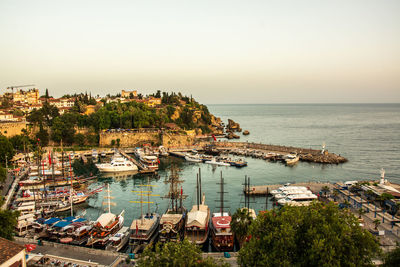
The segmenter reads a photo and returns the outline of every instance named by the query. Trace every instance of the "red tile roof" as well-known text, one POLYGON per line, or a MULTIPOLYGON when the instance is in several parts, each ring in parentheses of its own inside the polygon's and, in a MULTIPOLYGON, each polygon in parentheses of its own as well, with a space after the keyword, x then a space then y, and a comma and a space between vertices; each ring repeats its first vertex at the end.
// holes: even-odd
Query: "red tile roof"
POLYGON ((2 264, 19 253, 26 248, 23 246, 16 243, 0 237, 0 265, 2 264))

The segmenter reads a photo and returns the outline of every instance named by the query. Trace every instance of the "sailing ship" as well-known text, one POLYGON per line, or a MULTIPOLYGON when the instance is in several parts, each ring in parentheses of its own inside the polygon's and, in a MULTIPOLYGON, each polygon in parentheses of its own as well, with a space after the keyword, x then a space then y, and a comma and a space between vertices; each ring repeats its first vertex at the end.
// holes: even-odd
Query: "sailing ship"
POLYGON ((203 192, 201 204, 200 202, 201 192, 201 174, 199 168, 199 173, 197 176, 197 205, 193 206, 190 212, 188 212, 188 216, 185 229, 185 235, 189 241, 198 245, 203 245, 207 240, 209 233, 209 229, 210 211, 209 207, 205 203, 205 195, 203 192))
MULTIPOLYGON (((133 220, 130 229, 130 245, 132 253, 135 253, 144 248, 148 245, 152 244, 158 236, 158 229, 160 218, 159 214, 150 212, 150 205, 151 203, 149 197, 152 196, 159 196, 157 195, 151 195, 152 191, 144 191, 142 190, 135 193, 139 193, 141 197, 141 201, 131 201, 134 203, 141 203, 141 214, 139 219, 133 220), (147 213, 143 215, 143 203, 145 203, 143 200, 143 195, 147 195, 147 213)), ((149 188, 153 187, 149 183, 149 177, 147 185, 141 185, 141 189, 145 186, 149 188)))
POLYGON ((222 172, 221 171, 220 186, 220 212, 214 213, 210 225, 211 231, 212 243, 213 247, 218 251, 232 251, 234 247, 234 235, 231 229, 230 224, 232 219, 229 213, 224 211, 224 192, 224 180, 222 176, 222 172))
POLYGON ((90 246, 104 248, 107 243, 109 239, 112 235, 120 230, 123 225, 124 220, 123 213, 124 215, 124 210, 117 216, 111 212, 111 204, 116 205, 111 202, 112 197, 110 196, 109 183, 107 186, 107 196, 105 197, 108 201, 102 203, 108 205, 108 212, 101 215, 96 221, 94 226, 89 235, 88 243, 85 245, 90 246))
POLYGON ((170 203, 171 207, 162 215, 160 222, 159 238, 160 242, 165 242, 169 241, 176 242, 183 240, 184 236, 185 223, 186 219, 186 215, 187 211, 182 202, 187 196, 183 194, 183 189, 178 190, 178 184, 180 184, 184 181, 179 179, 177 168, 175 166, 171 166, 171 173, 168 179, 166 179, 165 183, 169 183, 170 185, 169 193, 163 197, 170 199, 170 203))

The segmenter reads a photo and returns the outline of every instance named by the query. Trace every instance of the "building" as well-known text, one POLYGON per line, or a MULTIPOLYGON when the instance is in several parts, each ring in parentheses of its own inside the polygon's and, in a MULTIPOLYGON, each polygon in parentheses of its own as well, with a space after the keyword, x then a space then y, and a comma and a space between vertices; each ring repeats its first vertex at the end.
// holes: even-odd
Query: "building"
POLYGON ((87 105, 86 107, 86 111, 84 113, 85 115, 89 115, 95 112, 96 110, 96 105, 87 105))
POLYGON ((27 91, 19 90, 14 93, 13 94, 13 102, 17 102, 31 104, 38 104, 39 102, 39 90, 37 89, 30 89, 27 91))
POLYGON ((149 97, 148 100, 147 98, 145 103, 150 107, 154 107, 160 105, 161 105, 162 101, 162 99, 160 98, 149 97))
POLYGON ((25 247, 21 245, 16 243, 0 237, 0 267, 6 266, 15 267, 21 266, 24 267, 26 266, 26 258, 25 247))
POLYGON ((135 99, 137 96, 137 90, 129 91, 122 90, 121 93, 121 97, 124 98, 130 98, 131 94, 132 94, 135 99))

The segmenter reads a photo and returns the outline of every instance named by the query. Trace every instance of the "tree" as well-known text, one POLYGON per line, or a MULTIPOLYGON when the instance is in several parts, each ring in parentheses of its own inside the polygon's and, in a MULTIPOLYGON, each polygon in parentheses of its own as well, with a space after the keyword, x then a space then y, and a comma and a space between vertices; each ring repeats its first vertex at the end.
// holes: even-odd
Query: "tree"
POLYGON ((378 226, 380 225, 381 221, 379 219, 375 219, 373 222, 375 226, 375 230, 378 230, 378 226))
POLYGON ((6 162, 6 158, 9 162, 12 159, 15 153, 12 144, 6 136, 0 135, 0 163, 4 163, 3 164, 6 162))
MULTIPOLYGON (((13 239, 13 233, 18 221, 19 212, 18 211, 6 210, 0 210, 0 237, 2 237, 11 240, 13 239)), ((4 201, 2 196, 0 196, 0 206, 4 205, 4 201)))
POLYGON ((330 191, 330 188, 327 186, 323 186, 321 190, 324 195, 324 197, 327 197, 327 195, 330 191))
POLYGON ((156 244, 154 252, 152 246, 148 246, 141 255, 137 262, 139 267, 156 267, 165 266, 172 267, 191 266, 198 267, 202 266, 206 267, 217 266, 230 266, 226 263, 216 261, 212 258, 208 257, 206 258, 202 258, 202 253, 199 247, 185 239, 184 241, 180 242, 169 242, 163 245, 160 243, 156 244))
POLYGON ((2 182, 3 184, 6 179, 7 177, 7 170, 4 168, 0 166, 0 185, 2 182))
POLYGON ((85 142, 85 135, 84 135, 80 133, 76 134, 74 138, 74 142, 80 146, 84 146, 85 142))
POLYGON ((335 202, 336 200, 337 202, 337 197, 339 196, 339 192, 337 190, 333 190, 332 194, 335 202))
POLYGON ((49 134, 47 130, 41 125, 39 131, 36 133, 36 137, 41 145, 42 146, 47 146, 49 139, 49 134))
POLYGON ((231 222, 231 226, 232 230, 235 234, 238 241, 241 247, 245 240, 245 239, 248 235, 248 233, 249 227, 252 221, 252 217, 250 216, 248 211, 247 208, 240 208, 242 209, 237 209, 237 211, 233 214, 231 222))
POLYGON ((397 247, 397 248, 389 252, 385 255, 383 267, 396 267, 400 266, 400 246, 397 247))
POLYGON ((360 227, 357 218, 349 212, 339 209, 332 201, 326 204, 319 202, 313 202, 309 207, 294 207, 286 205, 279 210, 272 210, 259 215, 250 227, 250 240, 246 242, 239 252, 239 261, 242 266, 371 266, 371 260, 380 250, 378 242, 372 234, 360 227))
POLYGON ((360 208, 358 209, 359 219, 361 219, 362 215, 366 213, 366 211, 362 208, 360 208))

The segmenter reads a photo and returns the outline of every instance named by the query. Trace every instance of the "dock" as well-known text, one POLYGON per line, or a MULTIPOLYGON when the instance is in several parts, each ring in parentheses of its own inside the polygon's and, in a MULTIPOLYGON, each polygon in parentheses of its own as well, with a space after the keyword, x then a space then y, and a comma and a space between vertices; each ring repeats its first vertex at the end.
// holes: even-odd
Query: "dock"
POLYGON ((126 158, 130 161, 134 163, 138 168, 139 169, 139 173, 145 174, 149 174, 157 172, 154 170, 150 169, 143 164, 144 163, 139 162, 136 158, 132 157, 125 152, 126 151, 120 150, 119 152, 126 158))
POLYGON ((295 153, 299 155, 300 161, 319 163, 328 164, 337 164, 344 163, 348 161, 345 157, 332 153, 330 153, 326 150, 322 150, 294 147, 289 146, 271 145, 258 143, 240 142, 217 142, 211 143, 219 150, 227 153, 236 152, 239 150, 245 150, 245 152, 252 152, 245 155, 249 154, 262 157, 262 155, 266 155, 268 153, 274 153, 284 155, 291 153, 295 153))

